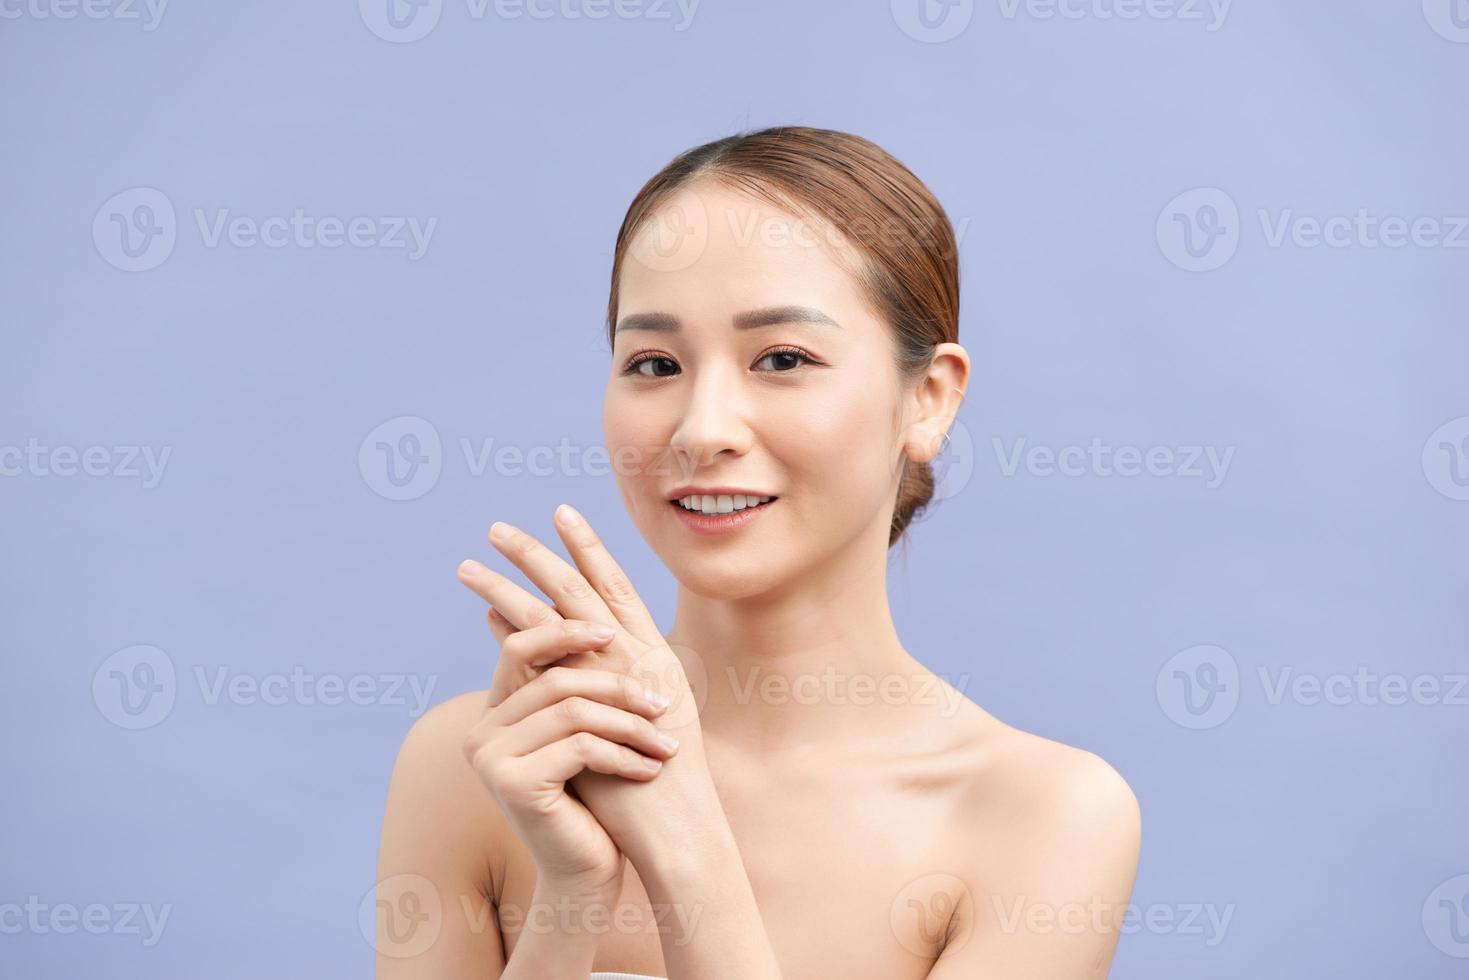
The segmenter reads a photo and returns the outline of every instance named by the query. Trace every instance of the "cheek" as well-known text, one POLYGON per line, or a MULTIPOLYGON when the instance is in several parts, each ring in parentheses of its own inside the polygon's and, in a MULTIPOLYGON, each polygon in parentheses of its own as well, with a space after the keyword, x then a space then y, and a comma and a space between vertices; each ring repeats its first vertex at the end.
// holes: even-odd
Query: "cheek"
POLYGON ((886 495, 892 468, 890 458, 893 450, 893 420, 884 399, 869 390, 784 419, 771 430, 771 438, 780 440, 777 455, 786 462, 795 479, 794 490, 816 490, 827 502, 854 502, 865 506, 874 493, 886 495))
POLYGON ((609 393, 603 402, 603 436, 611 467, 620 486, 641 486, 644 481, 653 480, 660 486, 668 481, 660 468, 660 460, 669 437, 665 420, 625 398, 609 393))

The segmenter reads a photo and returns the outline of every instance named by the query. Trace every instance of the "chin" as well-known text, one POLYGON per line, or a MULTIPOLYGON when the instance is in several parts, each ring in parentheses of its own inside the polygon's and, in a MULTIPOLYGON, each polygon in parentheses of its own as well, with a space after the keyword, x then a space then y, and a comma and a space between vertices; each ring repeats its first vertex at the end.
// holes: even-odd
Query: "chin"
POLYGON ((779 584, 773 570, 773 564, 768 557, 751 556, 748 562, 732 560, 730 556, 713 553, 701 553, 685 548, 674 548, 671 553, 659 552, 666 565, 683 588, 704 598, 725 601, 741 600, 766 593, 779 584))

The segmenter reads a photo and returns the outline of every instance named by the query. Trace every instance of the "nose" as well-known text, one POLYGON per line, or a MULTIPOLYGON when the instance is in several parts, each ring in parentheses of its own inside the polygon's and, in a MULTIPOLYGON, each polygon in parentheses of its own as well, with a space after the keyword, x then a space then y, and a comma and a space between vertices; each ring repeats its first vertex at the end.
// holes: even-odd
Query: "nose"
POLYGON ((689 386, 690 393, 681 418, 670 439, 670 447, 677 461, 691 474, 728 458, 737 458, 749 452, 754 436, 746 417, 746 405, 738 379, 724 377, 722 373, 706 373, 689 386))

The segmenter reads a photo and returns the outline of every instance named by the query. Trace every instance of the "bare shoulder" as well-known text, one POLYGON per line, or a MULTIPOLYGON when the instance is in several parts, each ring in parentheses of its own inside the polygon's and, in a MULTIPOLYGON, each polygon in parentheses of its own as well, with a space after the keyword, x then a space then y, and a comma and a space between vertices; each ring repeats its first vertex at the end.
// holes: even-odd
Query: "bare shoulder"
POLYGON ((1010 726, 968 701, 958 717, 964 761, 958 829, 974 838, 977 832, 992 845, 999 841, 1013 846, 999 850, 986 846, 991 871, 998 871, 1005 861, 1055 861, 1058 865, 1103 862, 1097 873, 1113 879, 1125 877, 1129 890, 1140 846, 1141 812, 1135 794, 1123 776, 1099 754, 1010 726))
POLYGON ((468 764, 464 752, 464 742, 483 712, 488 691, 470 691, 438 703, 415 721, 403 739, 392 774, 384 822, 384 847, 418 855, 417 859, 461 863, 464 877, 490 888, 492 872, 497 878, 503 854, 497 844, 505 824, 497 804, 468 764))

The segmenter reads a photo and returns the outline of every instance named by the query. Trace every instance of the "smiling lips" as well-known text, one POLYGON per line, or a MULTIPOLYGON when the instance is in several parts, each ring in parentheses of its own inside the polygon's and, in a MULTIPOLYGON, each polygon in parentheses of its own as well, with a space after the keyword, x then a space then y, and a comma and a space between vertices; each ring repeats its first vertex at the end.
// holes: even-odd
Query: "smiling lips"
POLYGON ((770 507, 778 497, 751 493, 708 493, 688 492, 669 500, 687 527, 699 534, 721 534, 736 530, 749 524, 770 507))
POLYGON ((709 514, 724 514, 741 511, 748 507, 754 507, 774 499, 773 495, 763 495, 740 493, 726 494, 704 493, 691 493, 677 498, 673 501, 688 510, 709 514))

